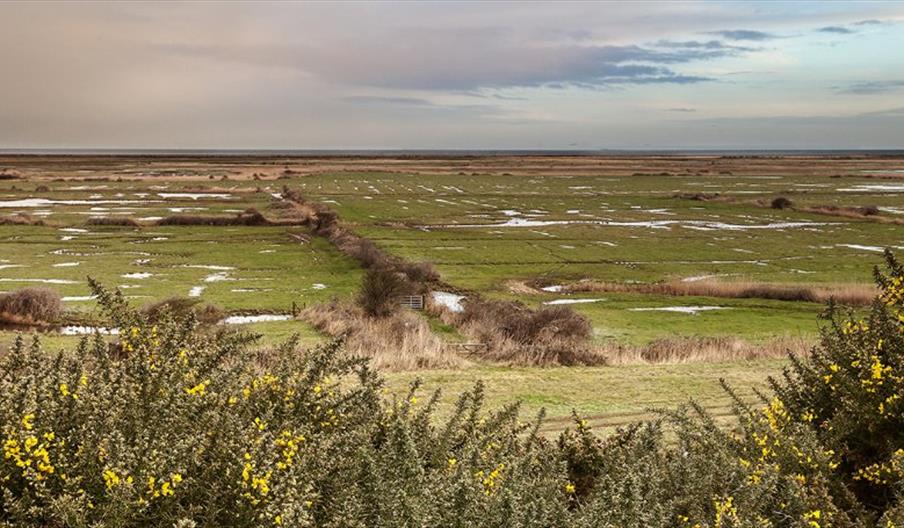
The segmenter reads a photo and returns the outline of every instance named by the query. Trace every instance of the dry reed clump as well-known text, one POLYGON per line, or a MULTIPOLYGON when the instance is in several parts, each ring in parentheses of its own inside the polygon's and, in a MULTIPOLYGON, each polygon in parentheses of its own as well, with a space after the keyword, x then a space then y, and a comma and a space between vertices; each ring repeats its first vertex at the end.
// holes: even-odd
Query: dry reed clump
POLYGON ((25 225, 42 226, 46 225, 45 221, 40 219, 36 219, 28 215, 20 213, 9 215, 0 217, 0 225, 25 225))
POLYGON ((12 324, 26 324, 30 325, 51 323, 59 319, 62 309, 60 296, 53 290, 42 288, 25 288, 8 293, 0 294, 0 321, 12 324))
POLYGON ((783 358, 790 354, 803 357, 814 346, 815 341, 803 337, 789 336, 778 337, 762 343, 752 343, 741 338, 733 336, 707 337, 692 336, 690 337, 672 337, 659 339, 643 345, 628 345, 613 343, 601 345, 596 348, 596 353, 605 358, 607 364, 613 365, 647 363, 667 363, 712 362, 783 358))
POLYGON ((592 327, 588 319, 569 308, 559 306, 533 310, 519 302, 478 299, 472 299, 465 302, 463 311, 454 313, 442 307, 432 305, 431 310, 438 314, 447 324, 453 325, 469 338, 487 346, 480 356, 486 359, 520 365, 587 365, 602 364, 605 360, 593 351, 589 343, 592 327))
POLYGON ((384 317, 370 317, 358 306, 334 302, 313 306, 300 312, 299 317, 327 335, 343 339, 343 352, 353 356, 370 358, 374 367, 391 370, 411 370, 429 368, 453 368, 465 366, 466 362, 455 354, 431 330, 427 322, 416 314, 406 310, 399 311, 384 317))
POLYGON ((140 227, 140 224, 134 219, 126 217, 91 217, 86 220, 86 225, 99 226, 112 226, 135 227, 140 227))
POLYGON ((690 282, 674 281, 663 283, 641 284, 629 284, 583 280, 563 287, 563 291, 569 293, 592 292, 640 293, 677 296, 692 296, 734 298, 751 298, 822 303, 832 299, 839 303, 852 306, 869 306, 877 292, 875 286, 863 284, 796 285, 792 284, 761 283, 750 281, 727 282, 704 280, 690 282))

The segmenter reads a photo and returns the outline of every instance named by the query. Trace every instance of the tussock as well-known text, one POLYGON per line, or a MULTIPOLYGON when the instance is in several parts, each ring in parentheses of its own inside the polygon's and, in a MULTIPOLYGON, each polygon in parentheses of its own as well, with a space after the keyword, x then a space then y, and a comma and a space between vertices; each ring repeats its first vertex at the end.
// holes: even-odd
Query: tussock
POLYGON ((429 368, 452 368, 465 366, 467 362, 455 354, 431 330, 427 322, 415 313, 403 310, 384 317, 370 317, 358 306, 335 302, 310 307, 301 311, 298 318, 310 323, 318 330, 330 336, 343 338, 343 351, 349 355, 371 358, 371 363, 376 367, 389 370, 411 370, 429 368))
POLYGON ((822 303, 826 302, 831 298, 840 303, 851 306, 869 306, 878 291, 873 285, 863 284, 798 285, 794 284, 761 283, 750 281, 725 282, 709 280, 690 282, 672 281, 664 283, 642 284, 631 284, 583 280, 563 287, 563 292, 570 293, 597 292, 638 293, 679 296, 692 296, 734 298, 751 298, 822 303))
POLYGON ((37 325, 51 323, 59 319, 62 309, 60 296, 53 290, 42 288, 25 288, 4 294, 0 294, 0 321, 11 324, 37 325))

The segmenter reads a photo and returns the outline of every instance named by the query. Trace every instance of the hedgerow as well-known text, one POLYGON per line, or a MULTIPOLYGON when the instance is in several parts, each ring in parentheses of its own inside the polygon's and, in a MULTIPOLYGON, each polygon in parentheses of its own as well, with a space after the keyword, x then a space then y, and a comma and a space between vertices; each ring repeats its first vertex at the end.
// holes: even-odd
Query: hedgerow
POLYGON ((0 430, 4 450, 0 465, 0 526, 231 526, 688 527, 892 527, 904 524, 904 408, 900 401, 904 380, 904 270, 889 253, 887 272, 876 276, 882 293, 867 314, 829 306, 821 344, 807 358, 792 358, 788 370, 756 404, 735 397, 734 421, 724 426, 693 403, 601 438, 576 414, 574 428, 552 440, 538 433, 543 417, 524 423, 515 404, 492 412, 485 408, 482 385, 459 396, 454 410, 443 418, 434 413, 440 394, 424 395, 416 383, 405 397, 387 396, 380 377, 363 359, 347 358, 336 343, 301 353, 293 341, 273 350, 257 350, 253 335, 199 328, 192 314, 156 313, 153 320, 128 306, 121 295, 91 284, 100 302, 121 333, 111 344, 99 336, 84 339, 75 351, 52 353, 22 339, 0 361, 0 430))

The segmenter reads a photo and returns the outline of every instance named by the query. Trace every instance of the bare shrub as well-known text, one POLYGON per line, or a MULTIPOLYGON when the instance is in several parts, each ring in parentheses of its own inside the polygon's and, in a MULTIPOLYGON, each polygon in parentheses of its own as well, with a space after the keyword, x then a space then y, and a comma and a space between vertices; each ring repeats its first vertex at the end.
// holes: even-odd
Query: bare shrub
POLYGON ((316 329, 330 336, 344 338, 343 352, 350 355, 370 358, 373 365, 379 368, 391 370, 410 370, 428 368, 450 368, 466 366, 467 362, 453 353, 432 331, 424 319, 411 311, 402 310, 385 317, 375 318, 370 316, 357 306, 334 302, 308 308, 300 312, 299 317, 313 325, 316 329))
POLYGON ((466 336, 488 346, 484 356, 489 359, 523 365, 583 365, 603 363, 603 359, 595 353, 589 345, 592 327, 588 319, 567 307, 557 306, 533 310, 519 302, 478 299, 465 301, 463 312, 454 313, 434 307, 446 322, 454 325, 466 336))
POLYGON ((8 323, 19 324, 31 324, 50 323, 59 319, 62 309, 60 296, 53 290, 42 288, 26 288, 0 295, 0 320, 8 323))
POLYGON ((140 224, 134 219, 127 217, 89 217, 86 222, 87 225, 100 226, 113 226, 136 227, 140 227, 140 224))
POLYGON ((385 317, 397 311, 402 296, 411 293, 411 286, 403 275, 390 268, 371 268, 365 273, 358 295, 358 303, 365 313, 373 317, 385 317))
POLYGON ((35 192, 38 193, 45 193, 50 192, 50 188, 48 186, 44 185, 40 185, 35 188, 35 192))
POLYGON ((201 306, 199 299, 195 299, 183 297, 172 297, 145 306, 142 310, 142 314, 150 321, 160 321, 169 316, 177 318, 184 318, 192 314, 200 323, 211 325, 217 323, 227 315, 221 308, 209 304, 201 306))
POLYGON ((402 270, 410 280, 421 283, 438 281, 440 279, 440 275, 433 264, 429 262, 403 262, 401 265, 402 270))
POLYGON ((771 202, 770 207, 773 209, 782 210, 791 208, 793 206, 793 202, 789 199, 782 196, 774 198, 771 202))

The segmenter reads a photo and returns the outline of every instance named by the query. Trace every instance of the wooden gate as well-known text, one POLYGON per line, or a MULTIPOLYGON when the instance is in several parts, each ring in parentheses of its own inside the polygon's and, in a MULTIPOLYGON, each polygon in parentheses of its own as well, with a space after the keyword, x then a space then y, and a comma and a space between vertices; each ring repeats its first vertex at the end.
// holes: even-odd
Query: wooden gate
POLYGON ((402 297, 401 301, 401 305, 404 307, 416 310, 423 310, 424 306, 424 295, 408 295, 402 297))

